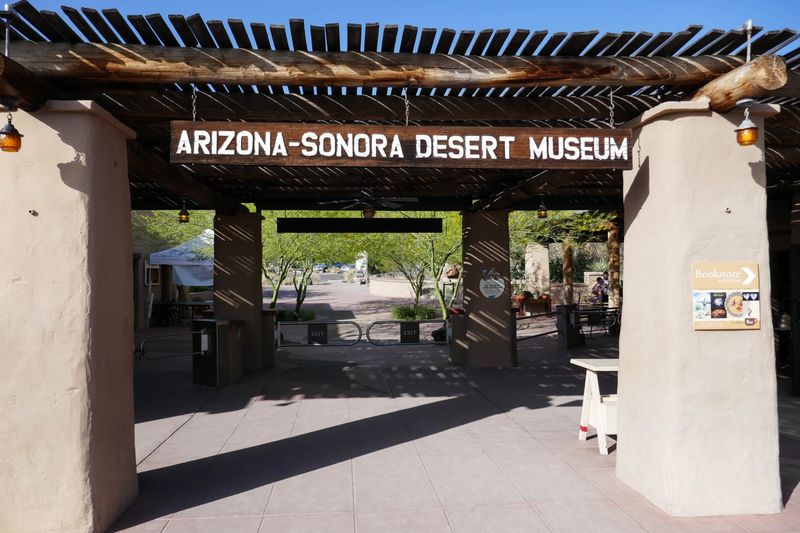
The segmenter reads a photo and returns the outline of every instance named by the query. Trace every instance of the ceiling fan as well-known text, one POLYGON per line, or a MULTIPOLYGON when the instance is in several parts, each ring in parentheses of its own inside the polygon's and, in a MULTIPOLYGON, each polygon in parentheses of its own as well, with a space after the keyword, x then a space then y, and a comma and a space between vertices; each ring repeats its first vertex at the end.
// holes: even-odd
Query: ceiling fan
POLYGON ((345 210, 352 209, 359 206, 369 207, 373 209, 380 207, 391 209, 400 209, 404 207, 403 203, 415 203, 419 202, 419 198, 409 197, 397 197, 377 198, 368 191, 362 189, 359 193, 360 197, 344 199, 317 202, 317 206, 330 205, 345 204, 338 209, 345 210))

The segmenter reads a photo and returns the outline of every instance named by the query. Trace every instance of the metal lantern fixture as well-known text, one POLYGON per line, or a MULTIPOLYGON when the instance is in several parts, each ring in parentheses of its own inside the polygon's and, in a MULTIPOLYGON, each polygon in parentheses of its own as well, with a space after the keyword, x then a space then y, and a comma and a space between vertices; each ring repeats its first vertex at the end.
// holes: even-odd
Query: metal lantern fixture
POLYGON ((0 149, 4 152, 19 152, 21 148, 23 135, 12 125, 12 116, 9 112, 7 124, 0 129, 0 149))
POLYGON ((178 222, 181 223, 188 223, 190 220, 190 215, 187 209, 186 208, 185 202, 184 200, 182 207, 182 208, 178 215, 178 222))
POLYGON ((744 99, 737 102, 737 106, 744 108, 744 119, 735 131, 736 131, 736 135, 737 143, 742 146, 754 145, 758 139, 758 128, 754 122, 749 117, 749 108, 755 100, 749 99, 744 99))
POLYGON ((542 196, 541 198, 540 196, 540 204, 537 211, 537 218, 542 219, 547 218, 548 214, 548 212, 547 207, 546 207, 542 196))

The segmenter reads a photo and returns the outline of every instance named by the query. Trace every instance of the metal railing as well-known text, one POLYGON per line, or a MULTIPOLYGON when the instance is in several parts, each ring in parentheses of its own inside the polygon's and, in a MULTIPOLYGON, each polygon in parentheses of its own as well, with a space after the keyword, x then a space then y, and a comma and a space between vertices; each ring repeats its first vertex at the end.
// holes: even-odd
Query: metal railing
POLYGON ((376 346, 413 345, 448 344, 450 339, 450 329, 449 322, 445 320, 440 319, 436 320, 405 321, 395 320, 383 320, 374 322, 369 325, 366 331, 366 337, 369 342, 376 346), (400 338, 389 342, 373 339, 370 333, 375 326, 394 325, 396 324, 400 325, 400 338), (444 325, 445 333, 444 341, 422 341, 419 326, 422 324, 435 324, 444 325))
POLYGON ((276 339, 277 347, 290 346, 294 348, 320 346, 352 346, 361 341, 363 334, 362 330, 358 323, 351 321, 313 321, 309 322, 278 322, 276 325, 276 339), (349 325, 354 326, 357 333, 356 339, 352 341, 345 339, 341 339, 345 342, 328 342, 328 334, 329 330, 328 326, 333 324, 338 326, 343 325, 349 325), (300 327, 307 328, 306 339, 306 343, 288 341, 284 339, 283 330, 300 327))
MULTIPOLYGON (((144 359, 153 360, 167 359, 197 355, 203 355, 207 352, 208 332, 204 329, 200 331, 184 332, 167 334, 153 335, 147 336, 140 342, 138 346, 134 345, 134 358, 138 362, 144 359), (154 339, 174 337, 183 337, 188 336, 192 337, 195 335, 201 335, 201 348, 203 345, 203 336, 205 336, 205 342, 206 350, 198 352, 189 352, 177 353, 165 356, 157 357, 148 357, 145 346, 154 339)), ((165 353, 163 350, 155 353, 165 353)))
POLYGON ((520 317, 518 316, 515 317, 517 340, 519 342, 555 333, 557 333, 557 329, 548 330, 521 337, 519 335, 520 331, 528 330, 532 328, 528 321, 533 321, 540 318, 546 317, 548 318, 556 316, 556 312, 549 312, 547 313, 538 313, 520 317), (524 323, 522 327, 520 327, 520 322, 524 323))

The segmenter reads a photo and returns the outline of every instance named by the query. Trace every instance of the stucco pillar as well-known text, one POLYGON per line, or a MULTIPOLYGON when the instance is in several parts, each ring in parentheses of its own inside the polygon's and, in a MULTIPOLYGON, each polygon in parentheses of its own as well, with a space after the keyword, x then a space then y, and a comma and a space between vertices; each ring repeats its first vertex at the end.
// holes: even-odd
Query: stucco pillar
POLYGON ((792 199, 791 211, 790 248, 790 277, 791 291, 790 296, 791 302, 790 311, 792 318, 791 358, 792 362, 792 396, 800 396, 800 339, 797 332, 800 332, 800 193, 796 193, 792 199))
POLYGON ((463 215, 463 258, 464 308, 465 312, 463 336, 454 340, 460 347, 467 365, 474 367, 508 367, 514 364, 516 357, 516 335, 511 308, 511 294, 509 264, 509 249, 508 210, 496 210, 463 215))
POLYGON ((548 246, 536 243, 531 243, 526 246, 525 253, 525 289, 539 295, 543 293, 550 293, 549 258, 549 250, 548 246))
MULTIPOLYGON (((667 104, 647 112, 634 123, 633 170, 624 172, 625 241, 625 281, 620 348, 617 476, 663 510, 677 516, 756 514, 777 513, 782 509, 778 456, 778 425, 771 311, 763 139, 755 146, 742 147, 736 144, 734 129, 742 119, 741 110, 722 115, 708 111, 708 100, 667 104), (699 331, 693 330, 692 262, 751 261, 759 263, 761 328, 757 330, 699 331)), ((756 106, 750 115, 763 131, 763 116, 775 112, 770 106, 756 106)))
POLYGON ((243 213, 232 216, 217 214, 215 218, 214 264, 214 305, 215 317, 220 319, 244 321, 243 360, 245 372, 263 369, 262 342, 262 270, 261 213, 256 213, 243 213))
POLYGON ((50 102, 36 113, 14 112, 14 125, 26 136, 20 153, 0 153, 0 184, 4 208, 0 209, 3 257, 0 266, 0 329, 3 355, 3 375, 0 381, 0 531, 56 531, 71 532, 104 531, 137 495, 134 441, 133 386, 133 308, 131 222, 126 143, 135 134, 92 102, 50 102))

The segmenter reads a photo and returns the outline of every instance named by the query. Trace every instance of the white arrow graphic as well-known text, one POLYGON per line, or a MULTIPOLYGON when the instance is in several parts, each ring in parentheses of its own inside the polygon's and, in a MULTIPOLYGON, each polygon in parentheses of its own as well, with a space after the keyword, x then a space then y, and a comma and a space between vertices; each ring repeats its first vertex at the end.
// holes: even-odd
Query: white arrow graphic
POLYGON ((752 270, 746 267, 742 267, 742 269, 748 277, 742 282, 743 285, 747 285, 749 284, 755 279, 756 275, 752 270))

